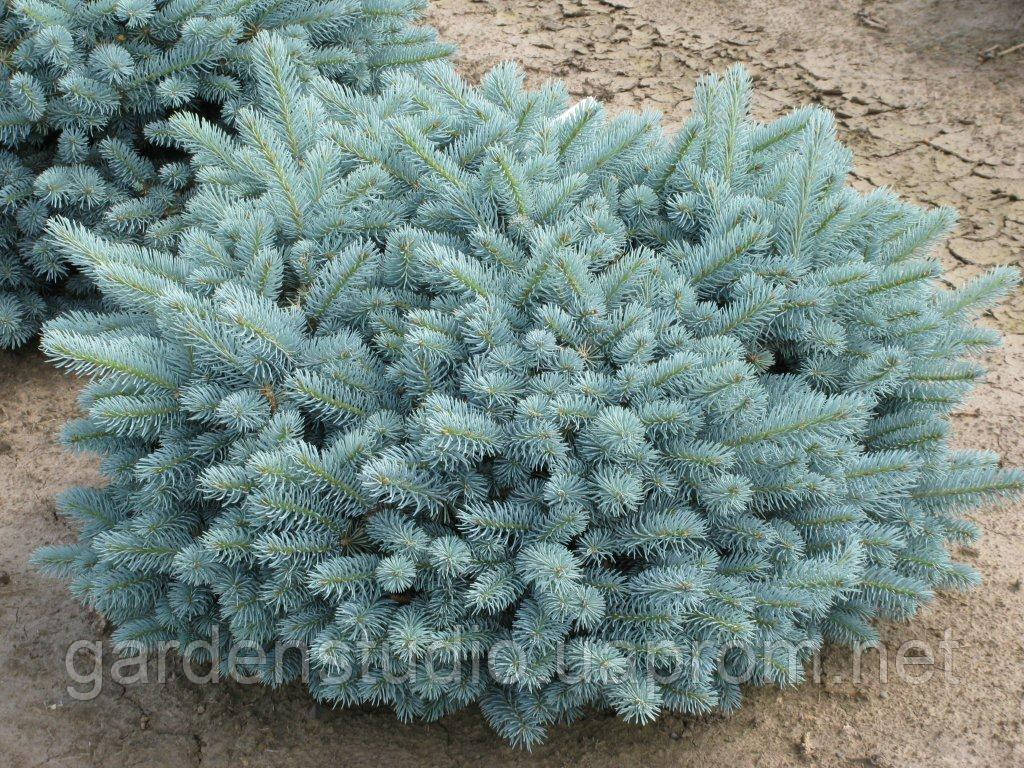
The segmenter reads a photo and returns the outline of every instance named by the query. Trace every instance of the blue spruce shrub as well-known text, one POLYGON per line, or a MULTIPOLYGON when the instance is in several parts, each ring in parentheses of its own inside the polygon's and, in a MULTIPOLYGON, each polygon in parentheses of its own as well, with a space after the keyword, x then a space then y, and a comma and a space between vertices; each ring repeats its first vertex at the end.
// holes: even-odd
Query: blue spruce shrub
POLYGON ((968 587, 977 575, 951 559, 946 546, 978 535, 963 513, 993 497, 1020 492, 1024 473, 1001 469, 993 453, 951 449, 948 416, 982 374, 976 355, 999 340, 973 320, 1016 282, 1010 270, 996 270, 956 290, 942 289, 930 250, 951 226, 948 210, 922 211, 883 191, 861 196, 843 185, 850 163, 827 112, 806 108, 767 125, 748 117, 749 81, 740 69, 700 82, 692 117, 675 137, 664 137, 654 114, 608 116, 591 100, 568 112, 561 86, 526 91, 513 68, 498 67, 471 89, 442 64, 392 78, 378 98, 323 80, 303 81, 281 38, 261 37, 255 74, 261 99, 234 113, 234 139, 212 123, 184 113, 171 118, 167 133, 186 148, 202 185, 174 226, 182 231, 175 252, 112 242, 67 219, 48 229, 63 255, 100 288, 116 313, 72 313, 47 325, 43 348, 59 365, 92 378, 80 397, 86 416, 67 427, 68 445, 100 453, 109 485, 65 493, 59 508, 82 525, 78 544, 41 549, 35 559, 116 624, 115 642, 130 649, 217 638, 215 661, 232 642, 262 649, 241 665, 273 685, 298 677, 306 657, 311 692, 326 703, 388 703, 401 718, 433 719, 475 702, 502 737, 526 747, 542 739, 549 724, 601 706, 641 724, 668 710, 696 714, 739 705, 740 681, 784 685, 800 681, 803 661, 825 641, 871 642, 875 618, 907 619, 939 589, 968 587))
POLYGON ((407 26, 422 0, 230 0, 226 3, 209 0, 8 0, 0 13, 0 338, 0 349, 19 346, 31 338, 48 315, 95 297, 87 280, 71 273, 59 250, 44 235, 45 220, 53 213, 71 217, 111 238, 169 248, 175 234, 166 217, 179 211, 191 178, 187 158, 167 149, 162 120, 173 110, 184 106, 230 123, 232 114, 253 97, 252 41, 260 30, 278 30, 297 63, 297 79, 321 75, 369 92, 376 89, 387 71, 448 56, 450 48, 435 42, 433 30, 407 26))

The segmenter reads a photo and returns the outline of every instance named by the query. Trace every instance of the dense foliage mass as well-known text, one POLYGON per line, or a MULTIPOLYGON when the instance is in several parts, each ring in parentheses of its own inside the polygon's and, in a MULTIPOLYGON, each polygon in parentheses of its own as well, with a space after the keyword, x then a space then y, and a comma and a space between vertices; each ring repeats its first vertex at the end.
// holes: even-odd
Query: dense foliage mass
POLYGON ((114 639, 127 648, 218 638, 217 651, 244 642, 265 652, 244 662, 271 684, 299 676, 308 653, 310 688, 324 701, 388 703, 402 717, 434 718, 477 701, 495 730, 514 743, 531 745, 555 722, 597 705, 644 723, 665 709, 693 713, 737 706, 742 682, 790 684, 822 641, 871 642, 875 617, 906 619, 938 589, 969 586, 977 577, 945 549, 977 535, 961 513, 992 496, 1020 491, 1024 477, 986 452, 953 451, 947 444, 948 416, 983 372, 973 358, 998 340, 972 319, 1015 282, 1009 270, 997 270, 957 290, 943 290, 930 249, 950 227, 949 211, 921 211, 882 191, 862 196, 843 185, 849 162, 826 112, 806 108, 768 125, 748 117, 749 82, 740 69, 700 82, 693 116, 673 138, 662 135, 655 114, 608 116, 590 100, 569 112, 560 86, 526 92, 513 68, 499 67, 470 89, 445 64, 394 77, 378 98, 300 74, 281 39, 261 34, 255 71, 260 101, 234 113, 235 138, 197 116, 176 115, 166 131, 186 148, 203 185, 173 226, 182 233, 174 252, 114 243, 67 219, 49 229, 62 254, 99 286, 116 313, 69 315, 47 326, 43 348, 59 364, 93 378, 80 399, 87 414, 65 432, 69 445, 101 453, 108 486, 66 493, 60 509, 82 525, 78 544, 41 550, 36 561, 72 581, 74 593, 118 624, 114 639))
POLYGON ((190 168, 178 152, 168 151, 163 119, 175 108, 186 107, 229 122, 236 111, 252 99, 254 87, 250 61, 253 38, 262 30, 278 30, 300 69, 295 76, 307 79, 315 73, 370 92, 377 87, 383 72, 445 57, 451 49, 436 42, 432 30, 407 26, 422 0, 94 0, 8 0, 0 11, 0 326, 0 349, 22 345, 37 332, 41 321, 56 311, 94 297, 88 282, 71 273, 59 250, 43 235, 48 215, 62 213, 115 238, 170 248, 176 233, 164 217, 179 211, 191 180, 190 168))

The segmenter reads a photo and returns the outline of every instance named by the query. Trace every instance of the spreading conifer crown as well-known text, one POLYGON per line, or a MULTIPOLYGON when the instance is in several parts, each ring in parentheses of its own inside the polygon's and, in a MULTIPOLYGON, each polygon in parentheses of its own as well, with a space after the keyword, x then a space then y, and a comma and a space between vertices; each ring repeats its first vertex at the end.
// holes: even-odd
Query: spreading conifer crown
POLYGON ((41 550, 36 559, 116 624, 115 641, 128 648, 207 640, 253 644, 266 653, 248 665, 271 685, 300 676, 307 655, 309 688, 327 703, 388 703, 403 718, 433 719, 477 701, 494 729, 515 744, 533 745, 552 723, 600 706, 643 724, 665 709, 693 714, 738 706, 740 683, 797 683, 804 659, 825 641, 871 642, 876 617, 907 619, 939 589, 969 587, 977 575, 951 559, 946 546, 978 535, 962 513, 993 496, 1020 492, 1024 477, 987 452, 954 451, 948 444, 949 415, 983 373, 976 356, 999 340, 973 320, 1015 282, 1014 272, 1000 268, 954 291, 941 288, 932 249, 953 223, 949 210, 922 211, 883 191, 861 196, 843 184, 851 162, 826 111, 805 108, 767 125, 749 118, 750 81, 740 69, 699 82, 692 116, 676 136, 664 136, 653 113, 609 116, 592 100, 570 110, 560 85, 527 91, 513 67, 498 67, 471 89, 444 64, 392 77, 377 97, 300 73, 281 37, 261 33, 252 72, 260 99, 233 114, 233 135, 194 114, 172 116, 165 132, 188 152, 201 187, 172 226, 180 233, 173 251, 117 243, 65 218, 48 229, 61 254, 97 285, 114 313, 73 313, 47 325, 43 348, 57 363, 91 378, 80 399, 86 415, 65 431, 68 445, 101 453, 108 486, 66 493, 60 510, 82 524, 78 544, 41 550))

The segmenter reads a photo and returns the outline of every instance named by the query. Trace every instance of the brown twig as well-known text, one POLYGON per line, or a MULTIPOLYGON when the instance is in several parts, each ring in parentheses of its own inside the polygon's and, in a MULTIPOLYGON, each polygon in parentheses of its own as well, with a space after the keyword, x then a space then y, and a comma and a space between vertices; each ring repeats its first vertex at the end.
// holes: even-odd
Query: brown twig
POLYGON ((982 51, 979 55, 979 59, 984 62, 992 59, 1001 57, 1022 49, 1024 49, 1024 41, 1004 49, 999 50, 998 46, 993 46, 982 51))
POLYGON ((865 9, 861 9, 856 13, 856 17, 861 24, 872 29, 883 32, 888 32, 888 27, 884 22, 877 18, 865 9))

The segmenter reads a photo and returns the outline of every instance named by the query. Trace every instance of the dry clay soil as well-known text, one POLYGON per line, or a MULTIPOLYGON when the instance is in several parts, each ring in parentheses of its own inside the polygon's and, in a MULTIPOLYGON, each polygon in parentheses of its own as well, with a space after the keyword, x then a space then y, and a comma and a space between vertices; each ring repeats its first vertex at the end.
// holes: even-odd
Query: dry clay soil
MULTIPOLYGON (((908 625, 883 626, 889 680, 883 679, 878 654, 868 653, 857 676, 849 652, 834 648, 822 654, 819 679, 792 690, 752 690, 739 713, 694 720, 669 715, 642 729, 603 715, 552 730, 548 741, 530 754, 501 745, 475 710, 433 724, 400 725, 388 710, 320 710, 298 686, 275 692, 237 684, 195 685, 178 675, 168 682, 119 685, 106 678, 99 697, 78 702, 69 695, 64 653, 74 640, 103 640, 107 673, 113 658, 103 623, 26 564, 29 553, 39 545, 70 541, 75 533, 55 515, 54 494, 74 484, 99 480, 94 460, 68 456, 55 445, 54 433, 75 411, 76 382, 49 368, 35 352, 0 355, 0 766, 221 766, 430 765, 735 766, 1024 766, 1024 502, 991 507, 976 513, 986 533, 979 546, 957 552, 985 577, 981 590, 941 597, 908 625), (909 641, 933 648, 935 662, 895 671, 897 656, 909 641), (948 630, 947 654, 936 650, 948 630)), ((460 44, 459 68, 473 80, 499 60, 521 61, 532 85, 552 76, 564 79, 575 97, 597 96, 619 109, 649 106, 663 111, 667 126, 678 126, 688 114, 691 89, 698 75, 742 61, 756 82, 755 113, 767 119, 806 102, 832 107, 857 160, 853 184, 863 189, 887 184, 918 204, 950 204, 962 212, 959 228, 941 254, 953 284, 992 264, 1021 263, 1024 250, 1024 50, 979 62, 979 52, 1024 42, 1024 4, 1019 0, 913 1, 715 0, 437 0, 428 16, 445 38, 460 44)), ((955 417, 956 440, 965 447, 997 449, 1009 465, 1024 465, 1024 293, 1019 292, 986 319, 1005 333, 1005 347, 989 356, 989 378, 955 417)))

